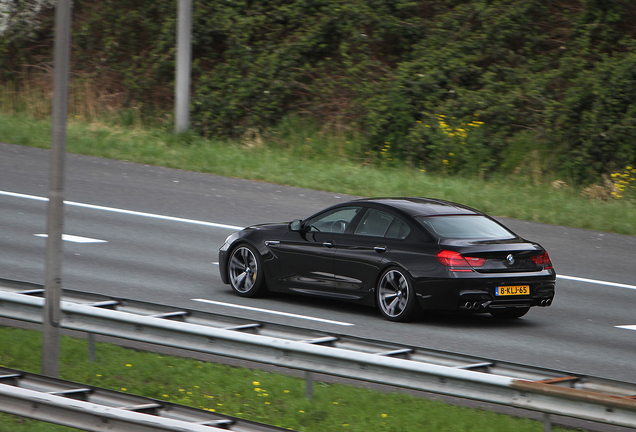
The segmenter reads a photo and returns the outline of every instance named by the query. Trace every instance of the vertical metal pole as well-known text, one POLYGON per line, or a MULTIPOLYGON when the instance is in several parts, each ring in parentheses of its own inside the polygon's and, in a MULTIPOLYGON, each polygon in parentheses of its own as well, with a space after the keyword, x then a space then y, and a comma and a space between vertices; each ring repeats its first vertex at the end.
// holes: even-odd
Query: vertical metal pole
POLYGON ((313 398, 313 374, 310 372, 306 372, 305 376, 306 382, 306 396, 309 400, 313 398))
POLYGON ((48 226, 48 233, 45 263, 45 303, 43 323, 42 360, 42 374, 52 377, 58 377, 59 363, 60 321, 61 317, 60 308, 60 301, 62 286, 62 247, 64 184, 64 166, 66 147, 66 130, 68 103, 71 9, 71 0, 59 0, 56 9, 52 121, 52 130, 50 180, 50 187, 47 222, 48 226))
POLYGON ((192 0, 178 0, 177 52, 176 65, 175 90, 175 125, 174 132, 178 134, 188 131, 189 126, 190 87, 191 71, 191 44, 192 22, 192 0))
POLYGON ((546 413, 543 414, 544 432, 551 432, 552 428, 551 427, 551 418, 550 414, 546 413))
POLYGON ((88 357, 90 362, 95 362, 96 360, 96 347, 95 334, 93 333, 88 333, 88 357))

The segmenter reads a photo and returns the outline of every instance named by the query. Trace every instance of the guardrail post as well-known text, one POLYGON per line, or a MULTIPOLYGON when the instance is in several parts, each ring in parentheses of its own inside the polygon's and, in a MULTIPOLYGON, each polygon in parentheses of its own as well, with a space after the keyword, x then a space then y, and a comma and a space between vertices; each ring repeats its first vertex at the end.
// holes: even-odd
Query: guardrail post
POLYGON ((551 432, 551 418, 550 414, 546 413, 543 414, 544 432, 551 432))
POLYGON ((308 399, 312 399, 313 397, 313 376, 311 372, 306 372, 305 376, 306 382, 306 395, 308 399))
POLYGON ((88 333, 88 353, 89 361, 91 362, 95 362, 96 358, 95 335, 94 333, 88 333))

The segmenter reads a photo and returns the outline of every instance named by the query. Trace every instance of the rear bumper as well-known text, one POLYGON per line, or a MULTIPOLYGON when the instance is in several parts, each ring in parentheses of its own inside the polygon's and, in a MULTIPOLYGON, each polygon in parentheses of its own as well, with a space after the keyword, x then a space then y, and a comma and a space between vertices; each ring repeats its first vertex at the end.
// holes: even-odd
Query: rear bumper
POLYGON ((415 290, 421 308, 427 310, 467 310, 484 311, 508 308, 520 308, 538 306, 550 306, 555 295, 556 275, 553 271, 542 271, 537 273, 501 274, 484 276, 476 273, 472 273, 433 280, 427 279, 415 281, 415 290), (496 296, 496 290, 497 286, 508 286, 511 285, 529 285, 531 294, 523 296, 496 296))

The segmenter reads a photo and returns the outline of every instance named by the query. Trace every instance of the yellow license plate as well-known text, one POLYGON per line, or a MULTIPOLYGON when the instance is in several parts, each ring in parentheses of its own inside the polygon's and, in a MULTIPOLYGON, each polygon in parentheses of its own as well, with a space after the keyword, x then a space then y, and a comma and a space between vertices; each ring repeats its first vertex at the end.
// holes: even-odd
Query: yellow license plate
POLYGON ((519 286, 502 286, 496 287, 495 296, 525 295, 530 295, 530 287, 527 285, 521 285, 519 286))

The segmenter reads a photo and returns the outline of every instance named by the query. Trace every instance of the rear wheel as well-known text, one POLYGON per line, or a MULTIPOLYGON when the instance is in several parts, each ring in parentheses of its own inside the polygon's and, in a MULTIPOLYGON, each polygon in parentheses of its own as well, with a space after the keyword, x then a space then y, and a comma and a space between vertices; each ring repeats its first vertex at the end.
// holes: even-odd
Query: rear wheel
POLYGON ((525 315, 530 309, 530 307, 526 307, 524 308, 511 308, 507 309, 497 310, 490 311, 490 314, 494 317, 500 319, 514 319, 519 318, 525 315))
POLYGON ((237 246, 232 252, 228 264, 228 272, 230 284, 232 288, 238 295, 246 297, 254 297, 265 293, 266 291, 262 261, 258 252, 250 245, 245 244, 237 246))
POLYGON ((407 321, 411 319, 418 308, 417 302, 412 285, 408 277, 402 270, 395 268, 390 268, 383 273, 380 279, 376 292, 376 297, 378 306, 381 312, 388 320, 395 321, 407 321))

